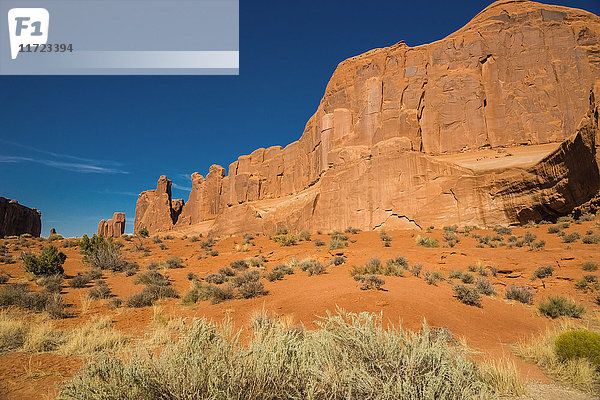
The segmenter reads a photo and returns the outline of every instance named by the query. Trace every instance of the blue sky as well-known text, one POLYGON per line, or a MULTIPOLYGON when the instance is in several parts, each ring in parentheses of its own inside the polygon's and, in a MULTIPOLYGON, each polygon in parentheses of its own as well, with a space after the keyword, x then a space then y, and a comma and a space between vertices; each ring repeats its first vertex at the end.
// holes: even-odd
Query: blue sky
MULTIPOLYGON (((174 181, 174 197, 188 199, 191 173, 197 171, 205 176, 211 163, 226 167, 241 154, 248 154, 256 148, 287 144, 299 138, 308 119, 315 111, 336 65, 345 59, 377 47, 389 46, 403 39, 410 47, 438 40, 458 29, 490 3, 485 1, 452 1, 404 2, 391 0, 274 2, 274 1, 240 1, 240 76, 212 76, 34 77, 0 76, 0 108, 3 114, 0 123, 0 195, 42 211, 43 237, 54 227, 65 236, 95 233, 98 221, 120 210, 127 214, 127 231, 131 233, 138 192, 155 187, 158 177, 163 173, 174 181)), ((551 3, 581 8, 600 15, 600 2, 596 0, 552 1, 551 3)))

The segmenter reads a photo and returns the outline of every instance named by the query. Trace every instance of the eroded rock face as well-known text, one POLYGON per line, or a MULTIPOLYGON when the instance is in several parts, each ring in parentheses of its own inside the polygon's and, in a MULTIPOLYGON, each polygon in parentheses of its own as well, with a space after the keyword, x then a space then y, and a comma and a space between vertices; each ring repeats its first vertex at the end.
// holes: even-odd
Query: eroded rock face
POLYGON ((119 237, 124 234, 125 228, 125 221, 126 223, 125 213, 119 212, 115 212, 112 219, 104 220, 104 219, 99 222, 98 229, 98 235, 101 235, 105 237, 119 237))
POLYGON ((11 236, 25 234, 30 234, 35 237, 40 237, 41 231, 41 212, 37 210, 21 205, 15 200, 10 200, 0 196, 0 238, 6 236, 11 236))
POLYGON ((136 231, 143 226, 153 231, 182 228, 213 221, 210 229, 215 235, 252 231, 271 232, 282 226, 292 230, 326 230, 351 226, 363 229, 420 227, 456 224, 494 225, 551 217, 569 212, 598 193, 598 158, 595 145, 598 139, 596 98, 600 98, 600 18, 584 11, 518 0, 495 2, 457 32, 435 43, 412 48, 401 42, 389 48, 376 49, 340 63, 315 114, 310 118, 300 139, 283 148, 277 146, 252 152, 229 165, 227 176, 221 166, 212 166, 206 178, 197 173, 192 175, 192 190, 188 202, 171 200, 170 181, 161 176, 156 190, 141 193, 136 212, 136 231))

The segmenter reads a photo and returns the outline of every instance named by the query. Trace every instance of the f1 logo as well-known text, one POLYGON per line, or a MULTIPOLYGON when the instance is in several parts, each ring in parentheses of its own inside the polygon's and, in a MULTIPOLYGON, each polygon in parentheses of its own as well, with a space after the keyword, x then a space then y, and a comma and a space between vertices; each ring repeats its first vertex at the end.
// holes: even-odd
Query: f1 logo
POLYGON ((13 8, 8 11, 8 23, 10 39, 11 55, 12 60, 16 58, 22 46, 34 44, 46 44, 48 39, 49 19, 49 12, 43 8, 13 8))

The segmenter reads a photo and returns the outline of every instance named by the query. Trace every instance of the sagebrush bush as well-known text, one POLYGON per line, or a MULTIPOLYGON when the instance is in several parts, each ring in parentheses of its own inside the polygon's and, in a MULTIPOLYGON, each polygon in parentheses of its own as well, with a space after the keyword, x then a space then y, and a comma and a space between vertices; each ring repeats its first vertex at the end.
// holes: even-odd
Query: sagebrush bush
POLYGON ((584 307, 575 303, 573 301, 561 296, 550 296, 547 301, 543 301, 538 305, 538 309, 541 314, 553 318, 557 318, 561 316, 565 316, 575 318, 579 318, 585 311, 584 307))
POLYGON ((473 275, 465 272, 466 273, 462 273, 460 277, 461 281, 466 284, 472 284, 474 281, 475 280, 473 275))
POLYGON ((237 288, 238 293, 241 298, 248 299, 261 296, 268 294, 267 293, 262 282, 256 281, 249 281, 251 282, 246 282, 241 285, 237 288))
POLYGON ((346 259, 344 256, 335 256, 331 261, 332 264, 336 266, 337 266, 341 265, 345 263, 346 259))
POLYGON ((292 246, 297 244, 298 238, 295 236, 291 234, 283 234, 281 235, 277 235, 273 237, 273 240, 278 243, 282 246, 292 246))
POLYGON ((477 278, 474 287, 479 293, 488 296, 494 295, 496 293, 494 288, 493 286, 487 279, 483 278, 477 278))
POLYGON ((509 227, 497 225, 492 229, 499 235, 511 235, 512 233, 512 229, 509 227))
POLYGON ((90 283, 91 280, 88 274, 80 274, 79 272, 79 274, 70 279, 69 284, 70 287, 75 288, 82 288, 86 287, 88 283, 90 283))
POLYGON ((430 248, 439 247, 439 241, 436 239, 431 238, 427 236, 423 236, 419 235, 416 237, 416 241, 417 245, 430 248))
POLYGON ((441 272, 437 271, 426 271, 424 275, 424 280, 430 285, 437 285, 438 280, 439 281, 443 281, 445 279, 443 274, 441 272))
POLYGON ((299 268, 303 271, 307 272, 309 276, 316 275, 320 275, 326 272, 325 268, 321 263, 311 259, 307 259, 299 263, 299 268))
POLYGON ((383 285, 385 284, 385 280, 374 274, 368 275, 354 275, 354 279, 359 282, 359 288, 362 290, 380 290, 383 285))
POLYGON ((309 241, 311 240, 311 236, 309 232, 307 231, 303 231, 299 234, 298 239, 298 240, 303 241, 309 241))
POLYGON ((165 259, 165 263, 166 267, 170 269, 174 269, 183 268, 183 262, 181 258, 179 257, 172 257, 166 260, 165 259))
POLYGON ((220 268, 218 272, 223 275, 228 277, 233 276, 237 273, 230 268, 228 267, 222 267, 224 268, 220 268))
POLYGON ((528 286, 521 286, 511 285, 506 289, 505 296, 506 298, 512 300, 516 300, 520 302, 525 304, 529 304, 529 305, 533 303, 534 293, 532 289, 528 286))
POLYGON ((410 269, 411 274, 412 274, 417 277, 419 277, 421 272, 423 268, 423 265, 419 264, 414 264, 410 269))
POLYGON ((257 282, 260 278, 260 274, 257 270, 253 270, 251 271, 247 271, 231 278, 230 282, 234 287, 238 287, 246 283, 251 282, 257 282))
POLYGON ((137 274, 134 279, 134 284, 155 285, 170 285, 166 277, 158 272, 153 270, 146 271, 148 272, 137 274))
POLYGON ((58 251, 57 247, 50 245, 43 249, 39 256, 36 256, 32 253, 23 253, 22 258, 25 264, 26 271, 34 274, 35 275, 48 275, 63 274, 64 272, 63 265, 67 257, 64 253, 58 251))
POLYGON ((328 247, 329 250, 337 250, 342 249, 348 246, 348 244, 347 240, 344 240, 340 237, 336 236, 331 238, 328 247))
MULTIPOLYGON (((95 241, 92 237, 91 246, 84 250, 84 261, 88 263, 93 268, 102 269, 100 270, 122 271, 126 263, 121 254, 119 246, 111 240, 105 241, 102 237, 98 237, 95 241)), ((80 248, 83 246, 80 242, 80 248)))
POLYGON ((9 278, 9 276, 5 274, 0 274, 0 284, 4 284, 8 282, 9 278))
POLYGON ((587 235, 582 238, 582 243, 587 244, 596 244, 600 243, 600 235, 587 235))
POLYGON ((569 360, 581 358, 584 358, 588 360, 597 367, 600 367, 600 334, 586 330, 576 330, 574 331, 566 332, 559 335, 555 341, 554 346, 557 357, 562 360, 569 360))
POLYGON ((538 278, 536 279, 541 279, 546 278, 553 275, 554 268, 551 266, 545 266, 539 268, 534 271, 533 275, 532 280, 538 278))
POLYGON ((255 324, 247 345, 242 345, 238 335, 232 335, 230 327, 221 328, 204 319, 194 321, 185 325, 179 339, 169 339, 161 352, 144 351, 143 344, 126 361, 113 352, 89 362, 73 379, 63 385, 58 399, 89 399, 93 398, 114 399, 201 399, 229 398, 253 400, 265 399, 276 400, 302 399, 325 400, 360 399, 380 400, 387 399, 450 399, 454 400, 485 399, 493 397, 490 387, 463 347, 450 345, 424 325, 421 333, 413 333, 396 328, 385 330, 382 326, 381 315, 338 313, 316 322, 320 329, 310 331, 292 329, 282 322, 261 318, 262 323, 255 324))
POLYGON ((474 306, 481 307, 481 297, 479 293, 476 289, 462 284, 458 284, 453 287, 453 291, 456 298, 460 301, 465 304, 474 306))
POLYGON ((62 289, 63 275, 56 274, 58 275, 52 275, 44 276, 36 281, 37 284, 43 288, 45 292, 54 293, 60 293, 62 289))
POLYGON ((321 247, 325 245, 325 242, 319 239, 316 239, 314 242, 315 246, 317 247, 321 247))
POLYGON ((45 291, 41 292, 31 292, 28 288, 26 284, 9 284, 3 285, 0 289, 0 307, 16 306, 25 309, 35 312, 41 312, 46 311, 54 318, 60 318, 64 316, 63 310, 65 306, 59 294, 45 291))
POLYGON ((598 270, 598 266, 596 263, 592 262, 584 262, 582 265, 582 269, 585 271, 589 271, 589 272, 598 270))
POLYGON ((236 260, 230 263, 231 268, 238 270, 244 270, 250 268, 245 260, 236 260))
POLYGON ((402 276, 404 271, 408 265, 404 257, 399 257, 395 259, 388 259, 384 266, 378 258, 372 258, 363 266, 354 266, 351 271, 351 275, 363 275, 376 274, 388 276, 402 276))
POLYGON ((150 284, 145 287, 142 291, 131 296, 127 301, 127 306, 135 308, 150 306, 156 301, 161 299, 170 298, 177 298, 178 296, 177 292, 169 285, 164 285, 150 284))
POLYGON ((93 288, 91 288, 88 294, 88 296, 92 299, 104 299, 109 298, 111 294, 111 290, 107 283, 105 281, 99 280, 95 283, 95 284, 93 288))
POLYGON ((580 234, 577 232, 572 232, 574 233, 566 234, 563 237, 563 242, 566 243, 572 243, 580 239, 580 234))
POLYGON ((289 275, 294 273, 294 271, 293 267, 284 264, 280 264, 276 266, 270 271, 265 275, 265 278, 270 281, 280 280, 284 278, 285 275, 289 275))
POLYGON ((225 282, 225 276, 219 273, 215 274, 216 273, 211 273, 206 276, 204 280, 208 283, 217 284, 221 284, 225 282))

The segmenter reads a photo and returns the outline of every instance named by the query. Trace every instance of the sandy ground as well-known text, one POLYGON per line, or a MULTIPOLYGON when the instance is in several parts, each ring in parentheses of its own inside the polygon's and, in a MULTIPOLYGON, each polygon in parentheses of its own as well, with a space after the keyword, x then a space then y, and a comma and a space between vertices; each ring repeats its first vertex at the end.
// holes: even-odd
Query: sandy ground
MULTIPOLYGON (((506 357, 514 360, 523 378, 535 385, 540 395, 535 398, 546 398, 550 381, 538 367, 511 355, 510 345, 543 331, 557 322, 538 315, 536 304, 549 295, 559 294, 569 296, 586 307, 585 322, 597 324, 600 308, 593 301, 592 294, 575 290, 574 281, 591 273, 582 271, 581 264, 586 261, 600 262, 600 245, 583 244, 581 240, 568 244, 555 234, 547 234, 547 224, 533 228, 513 227, 513 235, 519 236, 529 231, 547 243, 543 250, 532 251, 528 248, 477 248, 477 240, 460 234, 461 241, 453 248, 443 247, 443 230, 387 232, 393 239, 390 247, 385 247, 377 232, 362 232, 350 236, 349 246, 342 250, 328 251, 327 246, 315 247, 315 240, 330 241, 327 234, 312 234, 312 240, 283 248, 268 237, 257 236, 247 252, 236 252, 236 244, 243 242, 240 237, 221 238, 214 247, 219 253, 218 257, 207 256, 200 243, 177 237, 162 242, 169 248, 162 250, 149 239, 143 239, 143 244, 151 250, 147 257, 133 248, 140 238, 129 242, 119 239, 124 244, 123 255, 130 261, 136 261, 144 272, 148 263, 176 256, 183 258, 185 267, 166 271, 174 287, 181 296, 191 288, 187 276, 190 271, 202 278, 235 260, 261 255, 266 257, 266 270, 293 257, 300 259, 311 258, 327 264, 335 255, 343 255, 348 259, 342 266, 329 266, 325 275, 310 276, 299 270, 280 281, 264 282, 269 295, 247 300, 231 300, 214 306, 205 300, 193 306, 183 306, 177 298, 160 302, 164 314, 185 317, 208 317, 218 322, 229 315, 239 329, 246 327, 252 315, 262 309, 290 318, 312 329, 315 318, 339 307, 352 312, 381 312, 385 321, 413 330, 419 330, 425 320, 431 327, 447 327, 455 337, 465 339, 468 345, 480 352, 476 357, 496 359, 506 357), (496 296, 484 297, 482 308, 465 305, 453 297, 452 283, 447 280, 433 286, 407 272, 404 277, 385 277, 384 291, 361 291, 349 273, 353 265, 363 264, 373 256, 384 261, 397 256, 405 256, 410 265, 422 263, 424 270, 441 271, 447 277, 450 270, 466 270, 469 265, 495 266, 499 272, 496 277, 489 277, 497 292, 496 296), (530 306, 504 299, 505 286, 529 284, 536 292, 535 304, 530 306), (439 239, 441 248, 427 248, 416 246, 415 237, 420 234, 439 239), (530 280, 536 268, 548 265, 555 267, 554 276, 541 280, 530 280)), ((83 363, 78 357, 64 357, 53 353, 33 354, 17 352, 0 355, 0 399, 53 398, 57 392, 56 385, 73 376, 83 363)), ((140 336, 153 319, 153 308, 109 310, 107 300, 94 301, 86 313, 82 313, 82 300, 90 288, 72 289, 65 282, 63 293, 73 317, 55 321, 56 327, 68 329, 100 316, 109 315, 118 329, 131 336, 140 336)), ((134 277, 105 271, 104 276, 114 295, 124 299, 141 290, 141 286, 133 284, 134 277)), ((77 247, 61 248, 68 256, 64 266, 66 275, 72 276, 87 269, 77 247)), ((22 260, 14 264, 0 264, 0 271, 11 275, 10 282, 26 282, 22 260)), ((565 232, 600 232, 594 221, 572 224, 565 232)), ((30 239, 32 251, 38 252, 39 244, 48 244, 30 239)), ((471 233, 494 235, 493 231, 478 230, 471 233)), ((16 240, 6 240, 11 250, 16 240)), ((16 259, 22 249, 11 252, 16 259)), ((60 248, 63 241, 55 241, 60 248)))

